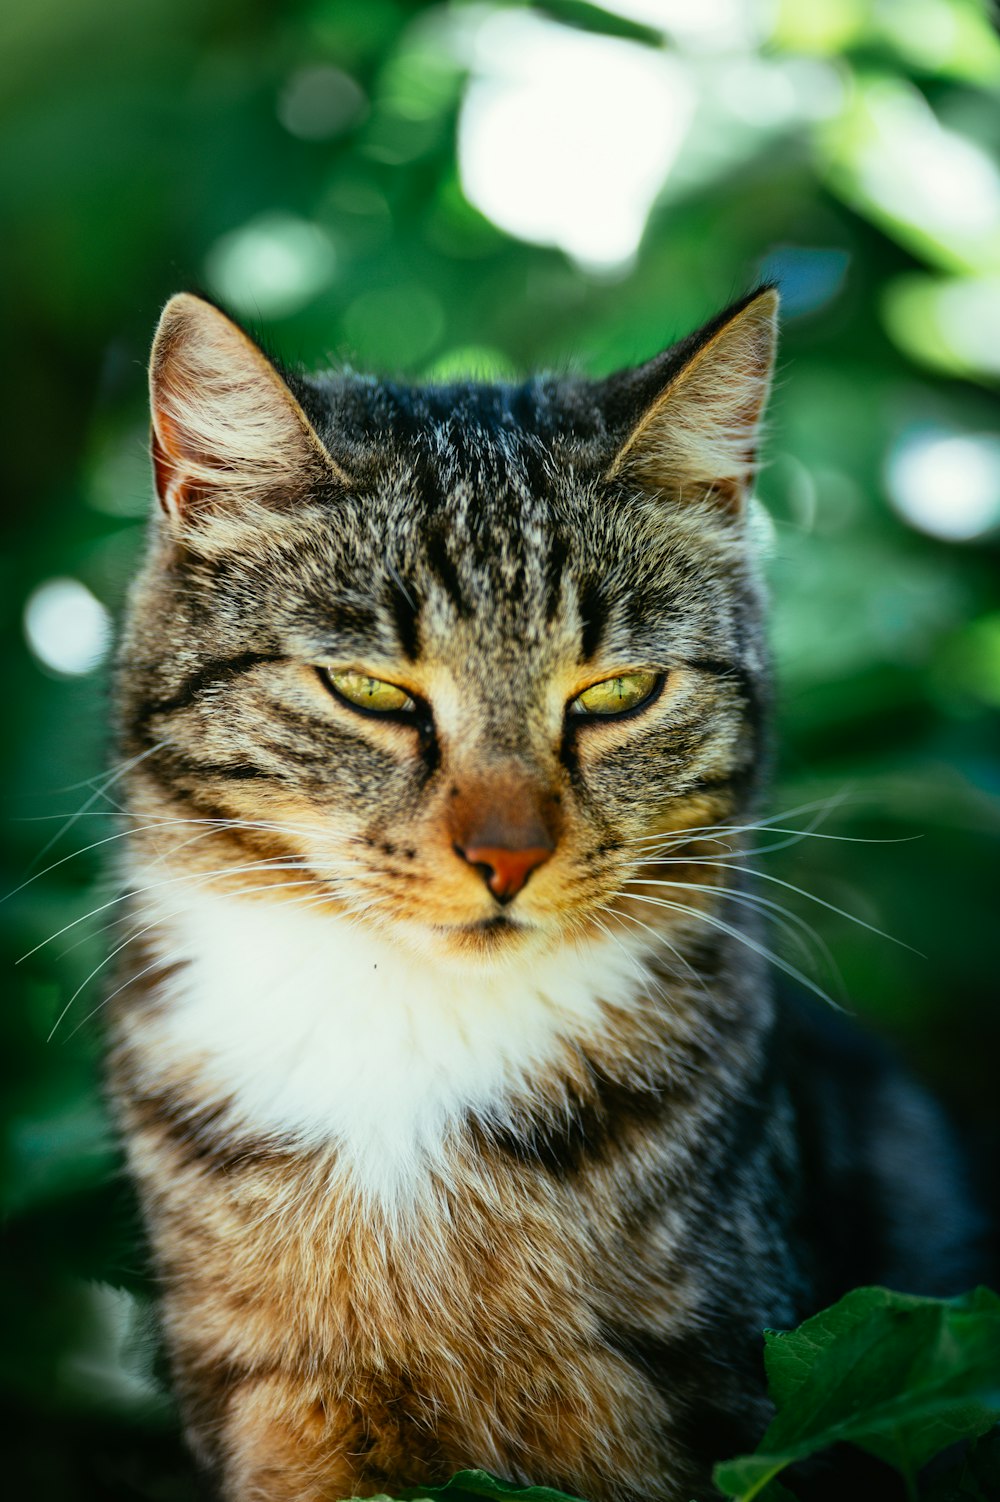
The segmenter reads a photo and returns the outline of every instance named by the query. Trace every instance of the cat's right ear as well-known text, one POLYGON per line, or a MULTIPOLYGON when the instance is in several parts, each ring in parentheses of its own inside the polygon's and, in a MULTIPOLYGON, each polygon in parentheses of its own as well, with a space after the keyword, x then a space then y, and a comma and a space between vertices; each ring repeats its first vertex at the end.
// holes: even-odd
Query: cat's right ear
POLYGON ((225 514, 233 518, 256 505, 281 506, 330 481, 349 483, 321 443, 295 396, 272 364, 252 340, 222 312, 200 297, 182 293, 171 298, 163 311, 154 340, 149 368, 152 426, 151 445, 157 496, 166 516, 179 525, 225 514))
POLYGON ((708 498, 718 511, 740 516, 755 472, 759 428, 773 372, 777 329, 778 293, 773 287, 765 287, 725 311, 700 330, 638 370, 626 371, 604 383, 612 411, 617 407, 629 415, 627 433, 606 476, 628 478, 657 495, 677 499, 708 498))

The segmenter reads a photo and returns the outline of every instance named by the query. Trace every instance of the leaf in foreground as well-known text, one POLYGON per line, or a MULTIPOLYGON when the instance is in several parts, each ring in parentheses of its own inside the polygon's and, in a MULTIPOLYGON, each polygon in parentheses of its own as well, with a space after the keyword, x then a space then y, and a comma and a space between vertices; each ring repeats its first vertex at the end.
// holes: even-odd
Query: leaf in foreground
POLYGON ((471 1502, 481 1502, 485 1498, 490 1502, 579 1502, 581 1500, 551 1488, 536 1486, 524 1488, 502 1480, 481 1469, 458 1472, 442 1487, 408 1490, 400 1494, 410 1502, 471 1502))
POLYGON ((918 1471, 930 1458, 954 1442, 985 1434, 1000 1413, 1000 1297, 984 1288, 949 1302, 897 1294, 881 1288, 860 1288, 790 1332, 766 1332, 765 1359, 770 1391, 778 1411, 755 1453, 717 1466, 715 1484, 727 1495, 751 1502, 783 1468, 844 1440, 854 1444, 901 1470, 912 1491, 918 1471))

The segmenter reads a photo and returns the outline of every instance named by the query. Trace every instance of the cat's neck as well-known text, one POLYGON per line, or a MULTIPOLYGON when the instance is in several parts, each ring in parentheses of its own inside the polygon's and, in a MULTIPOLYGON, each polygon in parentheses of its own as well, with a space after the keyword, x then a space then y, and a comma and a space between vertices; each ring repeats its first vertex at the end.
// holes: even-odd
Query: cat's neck
POLYGON ((360 1189, 385 1202, 405 1194, 429 1167, 443 1171, 457 1131, 469 1117, 506 1122, 515 1112, 544 1103, 544 1092, 581 1050, 610 1061, 623 1077, 636 1078, 684 1039, 686 1008, 675 1007, 637 941, 610 933, 545 950, 539 947, 479 969, 425 955, 370 927, 278 902, 250 901, 200 890, 185 903, 174 891, 147 936, 152 948, 152 1005, 123 1018, 125 1034, 141 1039, 146 1068, 161 1072, 164 1081, 187 1080, 200 1106, 218 1108, 232 1136, 314 1150, 333 1146, 352 1166, 360 1189))

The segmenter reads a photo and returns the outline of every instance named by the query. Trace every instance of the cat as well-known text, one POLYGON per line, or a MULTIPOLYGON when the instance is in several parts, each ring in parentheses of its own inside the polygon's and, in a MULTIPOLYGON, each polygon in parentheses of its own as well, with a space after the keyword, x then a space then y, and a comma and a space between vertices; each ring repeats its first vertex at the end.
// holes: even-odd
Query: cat
POLYGON ((975 1213, 948 1128, 917 1088, 834 1026, 775 993, 754 886, 743 868, 765 789, 770 679, 751 490, 775 347, 777 292, 764 286, 646 364, 602 380, 541 376, 519 385, 403 385, 349 373, 309 377, 284 371, 209 301, 181 293, 163 311, 150 365, 155 509, 146 561, 132 592, 117 671, 117 715, 130 827, 123 877, 130 896, 110 1020, 109 1084, 148 1227, 162 1298, 162 1322, 188 1442, 227 1502, 312 1502, 437 1483, 470 1466, 603 1502, 709 1498, 712 1462, 752 1447, 768 1421, 761 1330, 792 1325, 858 1281, 947 1293, 971 1284, 975 1213))

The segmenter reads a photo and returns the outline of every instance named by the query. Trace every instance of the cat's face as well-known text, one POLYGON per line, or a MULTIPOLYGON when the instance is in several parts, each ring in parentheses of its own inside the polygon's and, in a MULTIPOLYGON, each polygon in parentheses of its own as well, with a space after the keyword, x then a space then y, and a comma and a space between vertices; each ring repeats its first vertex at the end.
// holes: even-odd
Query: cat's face
POLYGON ((650 909, 628 915, 627 882, 639 875, 651 836, 713 824, 738 812, 759 762, 756 715, 763 669, 756 584, 740 502, 771 362, 772 294, 763 294, 661 370, 602 384, 539 381, 515 390, 470 387, 406 392, 349 378, 297 387, 298 402, 256 350, 216 311, 187 297, 169 304, 153 356, 154 454, 164 514, 132 606, 121 676, 125 755, 135 757, 131 800, 147 849, 202 883, 353 915, 422 950, 475 962, 551 945, 609 923, 650 921, 650 909))

